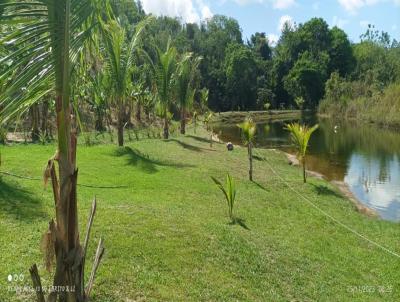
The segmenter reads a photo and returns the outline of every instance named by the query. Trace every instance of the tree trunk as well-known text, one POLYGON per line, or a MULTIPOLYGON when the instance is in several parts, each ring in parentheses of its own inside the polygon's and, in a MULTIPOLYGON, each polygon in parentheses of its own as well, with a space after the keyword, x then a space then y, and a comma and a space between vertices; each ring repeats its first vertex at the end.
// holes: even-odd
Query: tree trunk
POLYGON ((39 108, 37 104, 33 104, 31 108, 31 121, 32 125, 31 132, 32 141, 34 142, 38 141, 40 136, 39 125, 39 108))
POLYGON ((78 171, 76 168, 76 132, 71 130, 71 110, 68 102, 63 102, 61 94, 56 99, 57 122, 58 128, 58 153, 55 159, 58 160, 60 182, 58 182, 53 163, 48 162, 51 170, 54 197, 56 206, 56 224, 50 223, 49 229, 55 239, 56 270, 54 278, 54 286, 67 286, 72 292, 54 292, 50 295, 60 295, 60 300, 64 299, 69 302, 83 300, 83 290, 80 286, 81 277, 80 275, 81 265, 78 260, 81 252, 81 247, 79 241, 77 204, 77 181, 78 171))
POLYGON ((136 106, 136 119, 138 123, 141 123, 141 106, 139 101, 136 106))
POLYGON ((123 137, 124 127, 125 109, 123 105, 121 104, 119 107, 118 120, 117 124, 118 136, 118 144, 121 148, 124 144, 124 135, 123 137))
POLYGON ((185 117, 185 111, 183 108, 181 111, 181 130, 180 128, 181 134, 183 134, 184 136, 185 132, 185 128, 186 124, 185 117))
POLYGON ((304 156, 302 160, 303 172, 303 182, 306 183, 306 160, 304 156))
POLYGON ((123 111, 124 113, 124 121, 129 127, 129 129, 132 125, 131 119, 132 111, 132 107, 130 104, 126 107, 128 107, 128 109, 127 111, 125 105, 123 111))
POLYGON ((169 126, 167 112, 165 112, 164 123, 164 130, 163 135, 164 139, 168 139, 169 137, 169 126))
POLYGON ((42 108, 42 117, 41 130, 42 134, 46 136, 47 137, 49 136, 48 125, 48 115, 49 103, 46 99, 43 103, 42 108))
POLYGON ((249 180, 252 181, 253 181, 253 166, 252 149, 252 145, 251 141, 248 145, 248 149, 249 163, 249 180))
POLYGON ((95 126, 95 130, 99 132, 103 132, 104 131, 103 118, 103 113, 101 109, 97 109, 99 110, 96 110, 96 117, 95 126))

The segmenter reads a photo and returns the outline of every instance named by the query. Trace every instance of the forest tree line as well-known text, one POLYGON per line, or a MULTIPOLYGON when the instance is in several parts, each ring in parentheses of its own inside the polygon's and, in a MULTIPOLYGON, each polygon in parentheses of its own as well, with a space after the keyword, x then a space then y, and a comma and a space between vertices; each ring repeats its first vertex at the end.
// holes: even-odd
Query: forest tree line
MULTIPOLYGON (((151 24, 150 31, 157 44, 162 45, 171 37, 174 45, 180 52, 188 51, 202 57, 199 79, 201 86, 209 89, 208 105, 215 111, 257 110, 291 108, 301 108, 316 109, 326 94, 326 84, 329 90, 336 78, 352 86, 363 85, 367 91, 382 92, 389 85, 400 81, 400 43, 390 37, 388 33, 379 31, 370 25, 365 33, 360 36, 360 42, 356 43, 351 42, 346 32, 337 27, 330 28, 326 21, 320 18, 313 18, 303 24, 285 24, 278 42, 273 46, 265 33, 256 32, 245 42, 239 23, 235 19, 220 15, 216 15, 198 24, 184 24, 178 18, 159 17, 151 24)), ((142 19, 145 15, 139 2, 119 1, 126 19, 132 18, 128 23, 136 21, 131 16, 142 19), (132 14, 125 8, 130 5, 132 14)))
MULTIPOLYGON (((139 0, 109 0, 110 9, 102 11, 101 24, 78 56, 74 67, 72 91, 74 107, 79 113, 77 123, 90 129, 90 123, 81 123, 94 116, 93 128, 101 132, 112 124, 123 135, 123 128, 131 124, 131 118, 140 123, 144 117, 149 124, 159 122, 164 129, 164 137, 168 137, 168 128, 172 119, 180 120, 183 134, 187 119, 210 110, 218 112, 281 109, 319 109, 320 113, 331 115, 343 114, 347 116, 372 120, 376 118, 370 111, 385 108, 380 116, 386 117, 384 123, 395 123, 400 108, 398 104, 400 73, 400 43, 390 37, 388 33, 379 31, 370 25, 358 43, 353 43, 342 29, 336 27, 330 28, 326 21, 320 18, 313 18, 302 24, 286 23, 276 44, 271 43, 265 33, 256 32, 245 42, 239 23, 235 19, 221 15, 216 15, 198 24, 183 23, 180 19, 165 16, 148 18, 139 0), (119 54, 126 72, 122 74, 114 56, 119 54), (138 40, 133 52, 129 53, 132 40, 138 40)), ((32 123, 33 137, 47 132, 49 113, 54 105, 54 98, 49 87, 42 85, 32 100, 28 120, 32 123)), ((1 90, 5 90, 8 82, 13 83, 12 75, 6 72, 10 65, 17 63, 5 60, 0 60, 0 69, 8 76, 0 79, 3 84, 1 90)), ((12 40, 0 45, 0 52, 3 58, 22 46, 13 44, 12 40)), ((13 25, 3 26, 4 32, 13 30, 13 25)))

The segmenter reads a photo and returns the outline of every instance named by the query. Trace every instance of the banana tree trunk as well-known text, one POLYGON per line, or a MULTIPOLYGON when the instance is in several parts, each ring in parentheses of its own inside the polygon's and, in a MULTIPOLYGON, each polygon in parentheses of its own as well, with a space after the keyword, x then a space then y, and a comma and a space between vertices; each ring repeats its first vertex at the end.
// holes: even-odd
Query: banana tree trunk
POLYGON ((251 141, 248 145, 248 149, 249 165, 249 180, 252 181, 253 181, 253 162, 252 149, 252 145, 251 141))
POLYGON ((185 130, 186 125, 185 114, 185 110, 183 107, 181 110, 181 126, 180 130, 181 134, 183 134, 184 135, 186 131, 185 132, 186 128, 185 130))

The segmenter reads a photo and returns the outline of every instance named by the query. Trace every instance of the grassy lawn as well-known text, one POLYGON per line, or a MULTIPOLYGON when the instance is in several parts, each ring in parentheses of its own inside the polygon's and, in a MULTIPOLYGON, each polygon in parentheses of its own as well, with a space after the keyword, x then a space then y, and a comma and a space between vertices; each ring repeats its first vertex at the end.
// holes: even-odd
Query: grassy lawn
MULTIPOLYGON (((215 144, 212 150, 204 139, 209 136, 199 130, 196 137, 190 130, 189 135, 168 140, 145 139, 128 143, 124 149, 108 144, 78 148, 79 184, 98 186, 127 186, 110 189, 79 186, 80 227, 84 230, 92 199, 95 194, 98 200, 98 209, 93 228, 89 259, 93 258, 96 245, 101 235, 105 240, 106 252, 99 269, 93 292, 94 301, 337 301, 400 301, 400 260, 352 234, 321 214, 287 188, 269 169, 266 162, 254 160, 254 183, 247 180, 247 163, 246 149, 238 147, 232 152, 227 152, 223 144, 215 144), (236 180, 238 189, 236 215, 245 221, 246 227, 229 224, 226 205, 222 195, 210 179, 211 175, 222 179, 228 170, 236 180)), ((51 187, 44 189, 42 181, 1 176, 0 188, 0 301, 34 301, 25 293, 16 293, 8 290, 10 285, 30 285, 28 267, 35 262, 40 264, 39 269, 45 285, 51 285, 50 274, 45 271, 40 250, 41 237, 54 213, 51 187), (25 281, 7 283, 8 274, 24 274, 25 281)), ((353 205, 339 194, 335 188, 321 180, 310 178, 307 185, 302 184, 301 170, 288 165, 284 154, 271 150, 258 150, 284 178, 324 210, 352 228, 400 254, 400 225, 363 216, 355 211, 353 205)), ((2 147, 2 170, 39 179, 47 161, 54 153, 56 145, 17 145, 2 147)))

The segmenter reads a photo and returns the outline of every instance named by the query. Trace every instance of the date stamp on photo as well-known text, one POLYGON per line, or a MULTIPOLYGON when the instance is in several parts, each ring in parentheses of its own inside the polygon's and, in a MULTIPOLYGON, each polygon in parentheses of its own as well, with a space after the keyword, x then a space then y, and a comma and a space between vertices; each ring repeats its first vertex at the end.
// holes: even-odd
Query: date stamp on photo
POLYGON ((391 285, 357 285, 353 286, 348 286, 346 290, 350 293, 359 294, 371 294, 376 293, 385 294, 389 294, 393 292, 393 286, 391 285))

